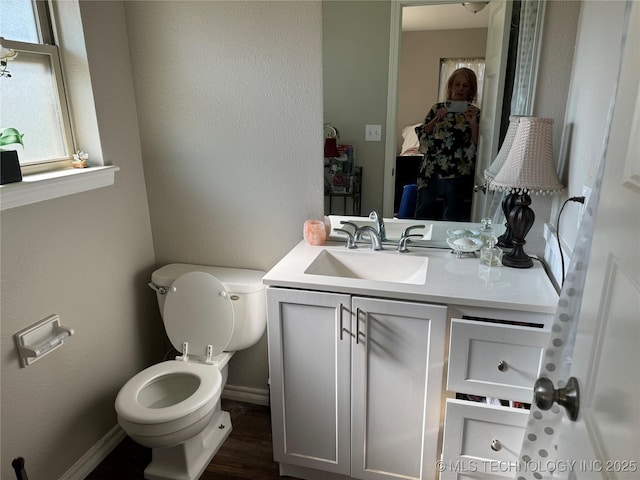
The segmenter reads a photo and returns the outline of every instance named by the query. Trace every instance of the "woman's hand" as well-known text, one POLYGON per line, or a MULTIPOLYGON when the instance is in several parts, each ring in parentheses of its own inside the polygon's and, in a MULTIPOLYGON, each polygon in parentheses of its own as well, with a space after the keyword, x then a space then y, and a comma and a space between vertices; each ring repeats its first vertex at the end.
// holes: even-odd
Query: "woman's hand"
POLYGON ((464 115, 466 119, 472 127, 476 127, 478 124, 477 120, 478 116, 478 108, 473 105, 470 104, 464 113, 464 115))
POLYGON ((436 112, 435 120, 437 121, 445 118, 448 112, 446 108, 444 107, 440 107, 436 112))

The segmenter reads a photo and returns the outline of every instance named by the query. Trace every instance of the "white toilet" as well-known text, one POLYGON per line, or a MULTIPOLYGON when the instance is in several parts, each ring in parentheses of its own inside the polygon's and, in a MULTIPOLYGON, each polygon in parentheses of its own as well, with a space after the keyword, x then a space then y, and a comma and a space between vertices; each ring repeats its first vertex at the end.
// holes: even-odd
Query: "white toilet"
POLYGON ((145 478, 149 480, 193 480, 199 477, 231 431, 230 415, 220 409, 220 396, 227 379, 227 364, 234 351, 249 347, 260 339, 266 329, 266 311, 265 288, 262 282, 264 272, 253 270, 180 264, 171 264, 154 271, 150 285, 156 292, 167 335, 172 344, 182 354, 175 359, 156 364, 135 375, 120 389, 115 404, 119 424, 128 435, 139 444, 152 448, 152 461, 145 470, 145 478))

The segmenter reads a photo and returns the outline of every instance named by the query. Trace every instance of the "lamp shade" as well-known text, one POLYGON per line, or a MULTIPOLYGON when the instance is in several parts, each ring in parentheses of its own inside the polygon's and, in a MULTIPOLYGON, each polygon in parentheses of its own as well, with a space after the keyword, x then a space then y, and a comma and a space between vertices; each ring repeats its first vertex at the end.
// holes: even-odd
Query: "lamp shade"
POLYGON ((485 181, 488 183, 492 181, 500 171, 506 160, 513 144, 518 123, 517 121, 520 116, 510 116, 509 119, 510 123, 502 145, 496 157, 489 167, 484 172, 485 181))
POLYGON ((563 191, 564 187, 558 178, 553 160, 553 119, 533 117, 519 117, 515 119, 517 125, 513 143, 504 164, 489 185, 489 189, 530 193, 543 193, 557 194, 563 191))

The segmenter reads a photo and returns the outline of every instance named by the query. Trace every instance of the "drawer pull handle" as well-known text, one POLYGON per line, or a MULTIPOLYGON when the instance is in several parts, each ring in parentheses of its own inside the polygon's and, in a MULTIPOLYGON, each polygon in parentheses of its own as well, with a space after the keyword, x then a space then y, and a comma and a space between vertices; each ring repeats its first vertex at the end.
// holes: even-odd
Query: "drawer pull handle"
POLYGON ((502 360, 498 363, 497 367, 500 372, 503 372, 507 370, 508 366, 507 362, 503 360, 502 360))
POLYGON ((502 445, 500 441, 497 439, 493 439, 491 443, 491 449, 496 452, 501 450, 502 449, 502 445))

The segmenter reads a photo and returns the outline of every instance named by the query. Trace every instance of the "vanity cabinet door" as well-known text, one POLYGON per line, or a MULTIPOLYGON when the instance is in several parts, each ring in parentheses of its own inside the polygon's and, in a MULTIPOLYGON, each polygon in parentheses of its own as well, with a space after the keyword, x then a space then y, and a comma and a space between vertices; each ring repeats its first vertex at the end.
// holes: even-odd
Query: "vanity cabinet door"
POLYGON ((353 297, 352 312, 357 339, 352 339, 352 418, 351 477, 361 479, 433 479, 436 475, 434 469, 438 451, 438 436, 442 398, 447 308, 442 306, 369 298, 353 297))
POLYGON ((278 462, 348 475, 350 468, 350 359, 351 351, 349 295, 282 289, 268 287, 267 293, 270 382, 274 459, 278 462), (348 331, 341 331, 341 324, 348 331))

